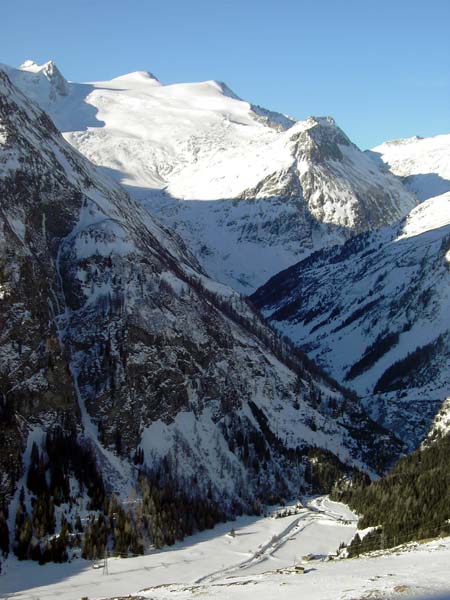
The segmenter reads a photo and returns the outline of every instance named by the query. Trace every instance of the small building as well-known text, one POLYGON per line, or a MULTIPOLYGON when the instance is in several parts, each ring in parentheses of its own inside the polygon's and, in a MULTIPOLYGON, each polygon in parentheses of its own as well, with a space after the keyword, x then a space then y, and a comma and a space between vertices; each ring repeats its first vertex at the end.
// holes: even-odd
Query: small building
POLYGON ((308 562, 314 560, 316 558, 314 554, 310 553, 302 557, 302 560, 308 562))

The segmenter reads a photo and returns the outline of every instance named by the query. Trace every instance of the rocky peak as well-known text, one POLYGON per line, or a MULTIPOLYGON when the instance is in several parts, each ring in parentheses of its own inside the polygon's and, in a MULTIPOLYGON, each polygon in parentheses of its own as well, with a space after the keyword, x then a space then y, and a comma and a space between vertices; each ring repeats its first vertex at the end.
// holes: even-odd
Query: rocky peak
POLYGON ((50 97, 53 101, 58 95, 64 96, 68 95, 69 91, 68 83, 54 62, 51 60, 41 65, 37 64, 35 61, 27 60, 19 67, 20 70, 36 74, 36 81, 39 81, 39 76, 43 76, 48 82, 50 86, 50 97))
POLYGON ((346 134, 337 126, 333 118, 329 117, 310 117, 304 121, 298 123, 289 130, 289 143, 291 147, 291 152, 294 157, 299 160, 307 160, 319 164, 325 161, 332 160, 342 161, 344 157, 340 146, 353 146, 346 134))

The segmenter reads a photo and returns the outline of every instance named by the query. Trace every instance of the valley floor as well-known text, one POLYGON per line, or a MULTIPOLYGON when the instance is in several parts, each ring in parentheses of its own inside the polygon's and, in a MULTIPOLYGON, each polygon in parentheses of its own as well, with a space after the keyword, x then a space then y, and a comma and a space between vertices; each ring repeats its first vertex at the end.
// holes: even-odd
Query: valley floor
POLYGON ((399 550, 382 553, 376 556, 347 560, 326 560, 329 554, 334 554, 340 543, 350 541, 356 530, 356 518, 345 505, 332 502, 325 496, 311 501, 306 508, 289 507, 297 514, 280 518, 266 517, 242 517, 233 522, 220 525, 213 530, 199 534, 171 548, 134 558, 108 560, 106 574, 101 564, 94 569, 89 561, 75 560, 70 564, 40 566, 29 561, 19 563, 14 559, 7 560, 6 574, 0 576, 0 598, 19 600, 79 600, 83 598, 114 598, 135 594, 139 597, 157 600, 184 600, 198 596, 221 600, 245 600, 258 594, 258 600, 272 600, 276 598, 314 600, 348 600, 427 596, 435 593, 450 599, 450 538, 434 541, 427 544, 411 544, 399 550), (293 562, 306 568, 304 574, 294 574, 293 562), (232 528, 236 535, 229 535, 232 528))

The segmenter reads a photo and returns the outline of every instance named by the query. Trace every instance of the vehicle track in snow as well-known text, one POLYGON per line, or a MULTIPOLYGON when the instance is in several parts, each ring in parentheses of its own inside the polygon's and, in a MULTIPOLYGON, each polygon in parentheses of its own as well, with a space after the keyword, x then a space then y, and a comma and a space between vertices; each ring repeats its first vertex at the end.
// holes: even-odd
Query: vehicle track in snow
POLYGON ((334 521, 343 521, 347 520, 343 516, 326 505, 323 498, 319 498, 311 501, 299 514, 300 515, 278 534, 260 546, 249 558, 228 567, 212 572, 197 579, 192 583, 197 584, 211 583, 229 576, 234 575, 241 570, 245 570, 262 562, 269 559, 278 550, 289 541, 293 534, 297 535, 316 522, 325 518, 334 521))

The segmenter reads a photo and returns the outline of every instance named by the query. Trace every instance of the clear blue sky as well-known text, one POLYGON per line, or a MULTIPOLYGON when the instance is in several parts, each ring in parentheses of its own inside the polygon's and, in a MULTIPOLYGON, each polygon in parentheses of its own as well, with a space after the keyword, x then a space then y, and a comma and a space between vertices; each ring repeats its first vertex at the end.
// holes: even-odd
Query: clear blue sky
POLYGON ((450 132, 450 0, 112 0, 1 0, 0 61, 15 66, 29 58, 42 62, 53 59, 68 79, 79 81, 106 79, 135 70, 150 70, 164 83, 213 79, 225 81, 238 95, 257 104, 301 118, 311 115, 332 115, 353 140, 364 149, 388 139, 417 135, 425 136, 450 132))

